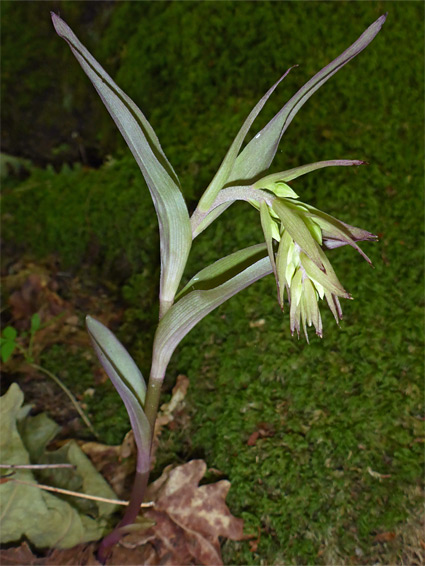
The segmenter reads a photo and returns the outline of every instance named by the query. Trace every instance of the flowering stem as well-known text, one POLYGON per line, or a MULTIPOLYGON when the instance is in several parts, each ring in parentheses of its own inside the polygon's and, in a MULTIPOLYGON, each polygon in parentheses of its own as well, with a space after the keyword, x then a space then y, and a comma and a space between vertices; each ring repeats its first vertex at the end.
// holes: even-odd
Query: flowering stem
MULTIPOLYGON (((239 200, 248 201, 254 200, 259 203, 264 201, 271 207, 274 197, 269 193, 260 189, 255 189, 251 186, 244 186, 233 186, 221 190, 212 205, 207 211, 203 211, 198 207, 193 214, 191 218, 191 223, 193 238, 200 233, 197 229, 200 225, 213 210, 224 204, 230 205, 233 201, 239 200)), ((206 222, 201 229, 205 229, 210 223, 206 222)), ((211 223, 216 217, 217 216, 212 216, 211 223)))
POLYGON ((162 385, 164 376, 160 377, 155 377, 151 374, 148 384, 147 390, 144 410, 149 423, 151 428, 151 443, 158 409, 162 385))

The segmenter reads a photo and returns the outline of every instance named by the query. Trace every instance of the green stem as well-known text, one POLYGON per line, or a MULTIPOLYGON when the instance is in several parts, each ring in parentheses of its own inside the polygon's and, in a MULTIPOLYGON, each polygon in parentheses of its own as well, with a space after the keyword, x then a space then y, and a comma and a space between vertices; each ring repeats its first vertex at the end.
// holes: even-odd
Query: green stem
POLYGON ((254 200, 258 202, 265 201, 271 207, 274 197, 269 193, 260 189, 255 189, 250 185, 243 185, 241 186, 233 186, 222 189, 209 209, 205 211, 197 207, 191 218, 192 237, 194 238, 210 224, 210 223, 218 217, 210 214, 218 207, 222 207, 221 213, 233 202, 237 200, 249 201, 254 200), (208 215, 210 215, 211 221, 205 221, 208 215), (202 222, 202 230, 199 229, 202 222), (225 204, 228 206, 223 207, 225 204))
POLYGON ((149 423, 151 428, 151 440, 154 432, 155 423, 157 415, 161 391, 164 376, 158 378, 151 375, 148 384, 146 395, 144 410, 149 423))

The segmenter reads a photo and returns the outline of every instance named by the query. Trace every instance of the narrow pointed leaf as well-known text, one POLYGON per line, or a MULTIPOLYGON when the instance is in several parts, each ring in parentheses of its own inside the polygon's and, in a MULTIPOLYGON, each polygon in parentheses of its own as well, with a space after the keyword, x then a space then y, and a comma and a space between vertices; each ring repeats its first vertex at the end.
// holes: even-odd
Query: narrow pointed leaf
POLYGON ((132 152, 143 174, 151 194, 158 217, 160 233, 161 253, 161 271, 160 294, 162 315, 172 303, 184 269, 192 240, 188 211, 178 184, 178 179, 167 159, 151 126, 142 113, 134 103, 116 84, 81 43, 66 23, 52 12, 52 19, 55 29, 59 36, 66 40, 79 63, 93 84, 132 152))
POLYGON ((138 452, 137 468, 138 472, 147 472, 149 467, 150 439, 151 435, 150 426, 143 409, 146 391, 146 386, 142 374, 131 357, 122 345, 111 332, 100 322, 89 316, 86 319, 87 328, 95 351, 107 374, 121 398, 128 413, 138 452))
MULTIPOLYGON (((313 171, 323 168, 333 166, 358 166, 366 164, 366 161, 354 160, 329 160, 327 161, 322 161, 304 165, 288 170, 268 175, 255 182, 253 186, 254 189, 265 188, 270 184, 280 181, 287 182, 313 171)), ((292 195, 283 195, 287 197, 292 195)))
POLYGON ((209 290, 223 284, 249 266, 254 262, 265 257, 266 244, 258 244, 237 251, 220 259, 198 272, 185 286, 176 296, 176 302, 189 292, 195 290, 209 290))
POLYGON ((208 290, 195 289, 184 296, 172 306, 160 322, 155 336, 153 356, 153 365, 157 370, 159 375, 164 375, 167 366, 171 356, 177 346, 190 330, 203 318, 213 310, 234 295, 251 284, 272 272, 272 268, 264 246, 262 244, 260 252, 264 257, 258 259, 256 254, 252 256, 252 264, 248 266, 224 283, 208 290))
POLYGON ((365 49, 379 32, 386 19, 386 15, 382 15, 344 52, 320 71, 301 88, 276 115, 249 143, 239 155, 229 176, 228 182, 241 182, 242 180, 253 179, 262 172, 268 169, 276 153, 281 137, 298 111, 309 98, 331 77, 347 63, 365 49))
POLYGON ((249 114, 234 140, 218 170, 210 184, 201 198, 198 206, 200 210, 206 212, 211 206, 219 192, 225 184, 234 164, 243 142, 252 124, 264 106, 270 96, 283 79, 286 77, 292 68, 291 66, 285 73, 266 93, 260 100, 249 114))
POLYGON ((141 405, 143 406, 146 394, 146 385, 142 374, 133 359, 121 343, 107 327, 97 320, 90 316, 86 316, 86 325, 91 339, 104 354, 115 371, 126 384, 134 393, 141 405))
POLYGON ((330 292, 326 291, 325 292, 325 296, 329 307, 337 323, 338 324, 339 324, 339 320, 343 318, 343 316, 341 306, 338 297, 330 292))

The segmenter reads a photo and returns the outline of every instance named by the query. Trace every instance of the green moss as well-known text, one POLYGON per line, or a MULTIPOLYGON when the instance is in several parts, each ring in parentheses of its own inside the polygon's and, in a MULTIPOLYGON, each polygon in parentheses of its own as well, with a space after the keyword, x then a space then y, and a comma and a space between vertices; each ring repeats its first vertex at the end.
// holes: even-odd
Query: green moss
POLYGON ((146 187, 139 171, 132 159, 126 158, 119 161, 110 161, 99 171, 86 169, 76 165, 72 168, 65 165, 59 173, 50 168, 43 170, 33 169, 30 177, 22 184, 5 192, 3 202, 4 219, 3 226, 4 237, 20 244, 25 243, 28 251, 41 257, 54 252, 58 254, 65 267, 75 267, 87 262, 101 266, 104 276, 114 272, 116 277, 127 277, 135 270, 158 261, 156 247, 158 243, 155 213, 146 187))

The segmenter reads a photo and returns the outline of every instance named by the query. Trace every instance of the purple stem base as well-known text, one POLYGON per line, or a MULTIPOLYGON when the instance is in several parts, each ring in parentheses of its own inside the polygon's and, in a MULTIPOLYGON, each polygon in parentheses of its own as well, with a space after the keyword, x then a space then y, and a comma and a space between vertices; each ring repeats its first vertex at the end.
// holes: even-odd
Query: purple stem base
POLYGON ((104 565, 111 551, 111 547, 118 543, 119 541, 125 533, 122 528, 135 522, 136 519, 140 511, 140 507, 144 499, 149 477, 149 471, 141 473, 136 471, 136 474, 128 507, 122 519, 112 532, 107 535, 102 541, 98 549, 97 558, 104 565))

